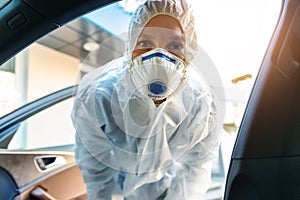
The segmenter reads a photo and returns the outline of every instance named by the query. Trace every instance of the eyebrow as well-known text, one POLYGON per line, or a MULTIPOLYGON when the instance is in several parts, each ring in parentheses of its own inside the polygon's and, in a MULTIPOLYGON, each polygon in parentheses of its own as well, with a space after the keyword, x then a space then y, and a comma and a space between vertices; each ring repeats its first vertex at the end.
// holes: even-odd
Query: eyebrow
POLYGON ((139 35, 138 40, 141 38, 146 39, 153 39, 153 36, 149 34, 140 34, 140 37, 139 35))
POLYGON ((185 37, 182 35, 175 35, 170 37, 172 38, 170 39, 175 40, 180 40, 185 41, 185 37))
MULTIPOLYGON (((173 40, 178 41, 179 40, 184 42, 185 41, 185 37, 182 35, 174 35, 170 37, 170 40, 173 40)), ((139 41, 141 39, 153 39, 153 36, 150 34, 141 34, 138 39, 137 41, 139 41)))

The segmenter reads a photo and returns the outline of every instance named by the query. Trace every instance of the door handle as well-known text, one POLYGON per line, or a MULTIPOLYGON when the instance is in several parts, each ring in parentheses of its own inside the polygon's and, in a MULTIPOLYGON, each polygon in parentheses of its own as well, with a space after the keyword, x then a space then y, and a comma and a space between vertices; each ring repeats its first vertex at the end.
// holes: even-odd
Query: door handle
POLYGON ((67 162, 65 158, 61 156, 54 156, 49 155, 45 156, 39 156, 34 159, 35 164, 39 170, 43 172, 47 170, 55 168, 62 165, 67 164, 67 162))

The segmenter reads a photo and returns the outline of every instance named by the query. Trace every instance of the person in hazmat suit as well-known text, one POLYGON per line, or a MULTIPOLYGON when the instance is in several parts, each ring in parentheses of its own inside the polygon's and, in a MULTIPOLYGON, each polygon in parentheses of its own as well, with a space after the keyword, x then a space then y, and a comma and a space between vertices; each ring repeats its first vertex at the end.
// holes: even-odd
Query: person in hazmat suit
POLYGON ((95 70, 85 75, 81 81, 74 102, 72 118, 76 132, 75 159, 86 184, 88 199, 120 199, 133 200, 137 199, 150 200, 166 199, 171 200, 183 200, 202 199, 211 182, 211 173, 212 161, 215 157, 220 141, 220 132, 218 128, 216 117, 216 107, 214 103, 214 96, 203 78, 191 63, 197 49, 197 39, 191 7, 185 0, 147 0, 143 5, 139 6, 133 15, 130 23, 126 47, 126 51, 122 57, 114 59, 100 68, 105 70, 95 70))

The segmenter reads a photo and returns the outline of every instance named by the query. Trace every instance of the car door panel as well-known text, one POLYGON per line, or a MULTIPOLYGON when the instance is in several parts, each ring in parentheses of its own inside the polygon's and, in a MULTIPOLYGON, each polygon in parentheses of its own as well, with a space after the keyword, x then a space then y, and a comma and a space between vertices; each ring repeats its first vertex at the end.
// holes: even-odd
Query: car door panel
POLYGON ((64 169, 75 165, 75 161, 73 153, 71 153, 68 155, 65 153, 59 153, 55 154, 54 152, 39 152, 41 151, 33 152, 29 152, 27 155, 23 152, 8 152, 6 153, 2 151, 0 157, 1 162, 0 167, 1 167, 7 170, 15 180, 18 186, 21 191, 27 189, 27 187, 30 187, 30 183, 37 181, 40 179, 45 179, 45 177, 55 174, 64 169), (49 156, 49 155, 54 156, 62 156, 66 161, 66 163, 49 169, 44 171, 40 170, 35 161, 36 157, 49 156))
POLYGON ((81 200, 86 199, 86 191, 84 182, 80 172, 77 166, 73 165, 61 171, 49 174, 43 178, 28 187, 19 194, 16 199, 20 200, 39 199, 48 199, 71 200, 81 200))
MULTIPOLYGON (((49 199, 71 199, 85 194, 85 187, 80 173, 76 165, 73 150, 75 144, 68 144, 57 146, 49 146, 47 141, 43 141, 46 146, 41 148, 29 149, 32 147, 23 147, 19 149, 15 149, 9 145, 15 137, 13 136, 18 136, 18 130, 22 125, 28 119, 34 116, 40 116, 39 114, 43 112, 46 116, 48 112, 44 112, 45 111, 54 107, 59 110, 64 103, 70 99, 76 92, 77 87, 73 86, 56 92, 26 105, 0 119, 0 142, 1 146, 0 153, 0 166, 1 170, 0 175, 1 186, 0 193, 0 199, 13 199, 14 196, 17 199, 42 199, 47 197, 49 199), (41 194, 46 196, 34 197, 34 194, 41 194)), ((55 120, 51 120, 50 126, 55 126, 55 120)), ((64 129, 60 129, 59 134, 63 136, 64 129)), ((37 132, 38 135, 42 135, 45 133, 37 132)), ((48 128, 44 124, 43 129, 48 128)), ((31 120, 30 123, 35 122, 31 120)), ((38 141, 40 144, 42 141, 38 141)))

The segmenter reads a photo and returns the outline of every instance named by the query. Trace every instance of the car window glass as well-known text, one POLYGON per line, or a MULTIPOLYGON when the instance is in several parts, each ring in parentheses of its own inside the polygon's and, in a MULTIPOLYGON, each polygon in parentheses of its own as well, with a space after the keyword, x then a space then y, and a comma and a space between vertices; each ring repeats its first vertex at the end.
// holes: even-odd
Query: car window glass
POLYGON ((72 98, 69 99, 54 105, 36 114, 24 121, 18 129, 13 138, 8 146, 8 149, 13 150, 25 150, 36 149, 41 148, 54 150, 65 149, 65 146, 69 146, 74 144, 74 139, 75 131, 72 124, 71 120, 72 98))

